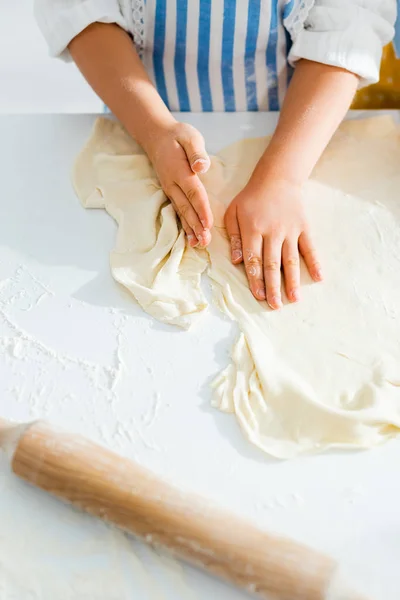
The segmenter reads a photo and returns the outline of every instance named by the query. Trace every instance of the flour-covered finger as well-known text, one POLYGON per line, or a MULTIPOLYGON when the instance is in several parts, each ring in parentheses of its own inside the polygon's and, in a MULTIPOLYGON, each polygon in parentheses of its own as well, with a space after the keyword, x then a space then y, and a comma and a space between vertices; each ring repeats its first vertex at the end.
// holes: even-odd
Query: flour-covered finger
POLYGON ((203 241, 203 229, 200 223, 197 215, 192 206, 178 185, 173 185, 168 192, 168 196, 170 197, 174 207, 181 221, 183 220, 193 232, 196 237, 196 242, 203 246, 207 245, 203 241), (200 231, 202 234, 200 237, 200 231))
POLYGON ((282 307, 281 290, 281 269, 282 247, 283 240, 278 237, 266 237, 264 240, 264 272, 267 302, 272 309, 278 309, 282 307))
POLYGON ((243 253, 241 236, 237 217, 236 206, 235 204, 231 204, 228 208, 225 214, 225 225, 230 242, 231 248, 231 259, 233 264, 240 264, 243 260, 243 253))
POLYGON ((183 148, 187 156, 191 168, 193 172, 201 174, 206 172, 210 166, 210 159, 206 151, 204 138, 199 131, 190 125, 186 124, 185 128, 180 133, 177 140, 183 148))
POLYGON ((293 237, 284 241, 282 248, 282 262, 284 274, 286 294, 290 302, 298 302, 300 298, 300 266, 298 244, 297 236, 293 236, 293 237))
POLYGON ((242 238, 243 248, 243 256, 245 267, 250 289, 254 296, 258 300, 265 300, 266 296, 263 265, 263 239, 260 233, 245 231, 242 238))
POLYGON ((209 232, 213 225, 213 217, 207 193, 203 184, 196 174, 191 173, 178 180, 177 183, 185 195, 195 211, 198 217, 199 224, 203 231, 209 232))
POLYGON ((198 245, 198 241, 192 229, 188 224, 186 220, 182 215, 180 218, 181 223, 186 235, 187 239, 187 241, 190 247, 194 247, 198 245))

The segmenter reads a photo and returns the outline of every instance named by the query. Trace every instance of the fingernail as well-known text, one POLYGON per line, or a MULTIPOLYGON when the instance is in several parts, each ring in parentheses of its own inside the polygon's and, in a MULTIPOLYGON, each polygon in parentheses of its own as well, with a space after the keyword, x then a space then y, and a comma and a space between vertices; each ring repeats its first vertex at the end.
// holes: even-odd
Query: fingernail
POLYGON ((203 232, 199 234, 203 239, 208 239, 210 234, 210 232, 206 227, 203 232))
POLYGON ((201 223, 203 227, 206 231, 207 228, 207 225, 205 221, 203 220, 201 220, 201 223))
POLYGON ((205 229, 204 232, 197 235, 197 238, 201 244, 207 244, 209 240, 209 230, 205 229))
POLYGON ((196 169, 196 173, 203 174, 207 171, 208 163, 209 165, 208 160, 199 158, 192 164, 192 169, 193 171, 195 166, 200 166, 200 169, 196 169))
POLYGON ((190 244, 195 240, 195 236, 192 234, 188 234, 187 237, 189 244, 190 244))
POLYGON ((232 260, 234 261, 242 259, 243 257, 242 251, 237 249, 237 250, 232 251, 232 260))
POLYGON ((297 290, 292 290, 289 296, 292 301, 294 302, 298 302, 300 299, 300 298, 299 294, 297 290))
POLYGON ((259 299, 265 299, 265 289, 264 287, 260 287, 257 291, 256 293, 259 299))
POLYGON ((316 269, 318 270, 314 271, 314 278, 319 281, 321 281, 323 278, 322 271, 320 269, 316 269))
POLYGON ((271 308, 273 309, 277 309, 282 307, 282 303, 280 298, 276 296, 275 296, 271 298, 271 299, 268 303, 271 308))

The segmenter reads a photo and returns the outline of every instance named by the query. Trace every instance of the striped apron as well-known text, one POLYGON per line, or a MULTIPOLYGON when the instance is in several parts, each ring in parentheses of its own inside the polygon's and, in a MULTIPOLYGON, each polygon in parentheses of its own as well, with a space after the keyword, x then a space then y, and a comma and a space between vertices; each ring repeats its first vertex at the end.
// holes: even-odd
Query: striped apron
POLYGON ((295 0, 134 0, 134 39, 137 49, 147 71, 168 108, 173 111, 240 111, 279 110, 289 81, 290 71, 287 62, 289 47, 289 37, 283 23, 285 11, 291 10, 295 0))

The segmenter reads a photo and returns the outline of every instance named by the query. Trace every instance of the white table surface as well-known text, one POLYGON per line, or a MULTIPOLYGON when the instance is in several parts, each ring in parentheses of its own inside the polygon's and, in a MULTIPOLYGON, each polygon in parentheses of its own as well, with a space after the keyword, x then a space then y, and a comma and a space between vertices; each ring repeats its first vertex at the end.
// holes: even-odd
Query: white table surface
MULTIPOLYGON (((181 486, 204 495, 270 529, 309 543, 345 561, 356 561, 363 576, 369 580, 377 598, 388 600, 399 598, 400 518, 400 443, 395 441, 366 452, 337 452, 285 462, 274 461, 246 442, 233 417, 211 408, 209 382, 228 363, 230 346, 237 329, 212 308, 194 329, 185 333, 152 321, 111 278, 107 258, 115 237, 115 223, 102 211, 84 211, 75 197, 69 179, 72 161, 87 138, 95 116, 0 116, 0 415, 22 421, 43 417, 70 430, 80 432, 141 462, 181 486)), ((206 600, 213 594, 222 600, 248 597, 232 588, 190 568, 169 563, 93 519, 79 514, 10 477, 4 458, 0 460, 0 596, 2 600, 31 598, 24 589, 30 585, 41 590, 33 599, 68 598, 73 588, 75 600, 95 599, 162 598, 206 600), (16 564, 25 581, 10 583, 16 564)), ((211 115, 185 117, 203 132, 211 153, 239 138, 265 134, 272 130, 276 117, 263 114, 211 115)))

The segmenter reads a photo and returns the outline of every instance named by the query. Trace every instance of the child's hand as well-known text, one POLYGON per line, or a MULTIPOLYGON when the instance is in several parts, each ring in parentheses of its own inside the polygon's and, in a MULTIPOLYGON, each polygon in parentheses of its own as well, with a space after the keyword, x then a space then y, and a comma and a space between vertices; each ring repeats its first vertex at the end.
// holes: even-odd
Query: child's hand
POLYGON ((284 272, 286 293, 290 301, 295 302, 299 300, 300 274, 299 251, 303 257, 310 273, 315 281, 321 281, 322 275, 316 252, 312 244, 302 201, 300 187, 284 180, 270 178, 261 184, 250 181, 232 202, 228 208, 225 217, 225 223, 231 243, 231 257, 234 264, 244 262, 250 288, 256 299, 267 301, 271 308, 276 309, 282 307, 281 292, 281 266, 284 272))
POLYGON ((203 137, 195 128, 187 124, 175 123, 171 126, 165 127, 146 148, 148 154, 157 174, 164 192, 171 201, 180 219, 187 236, 190 246, 206 246, 211 240, 210 230, 213 224, 213 218, 206 191, 197 174, 206 172, 210 165, 210 160, 206 152, 203 137))
POLYGON ((197 130, 189 125, 181 124, 174 119, 150 80, 128 34, 117 25, 110 23, 92 23, 71 41, 68 47, 73 58, 88 81, 104 100, 132 137, 143 147, 155 168, 164 191, 171 200, 179 216, 191 246, 208 244, 211 238, 212 216, 206 192, 196 173, 206 171, 210 165, 210 161, 205 150, 203 138, 197 130))

